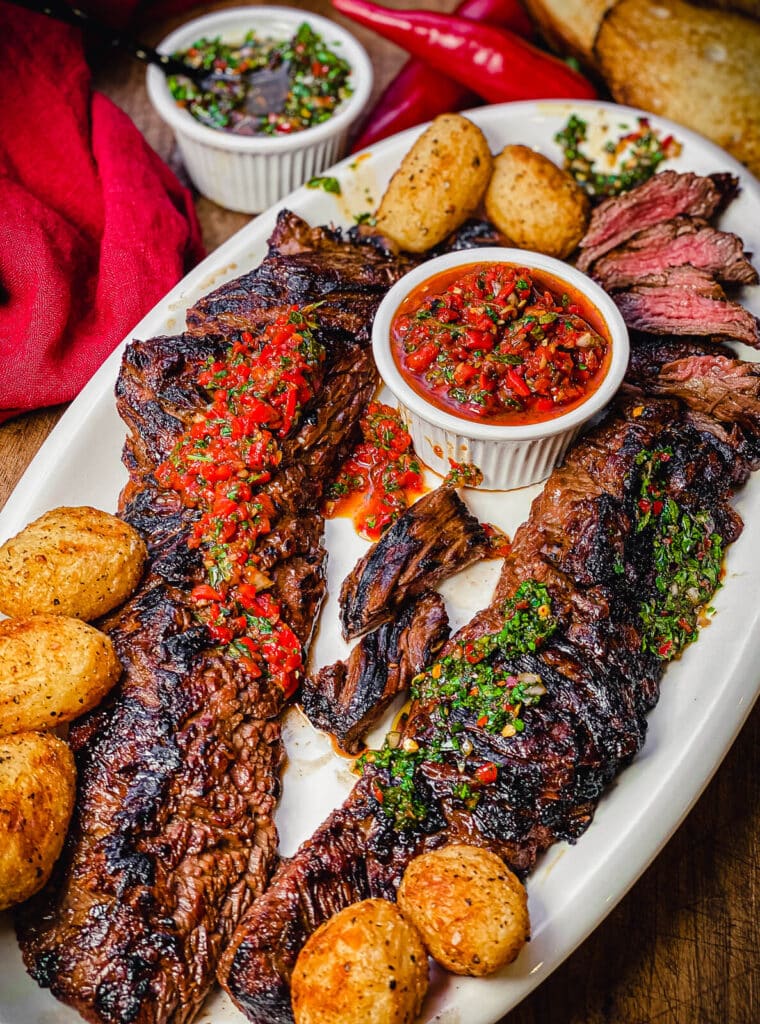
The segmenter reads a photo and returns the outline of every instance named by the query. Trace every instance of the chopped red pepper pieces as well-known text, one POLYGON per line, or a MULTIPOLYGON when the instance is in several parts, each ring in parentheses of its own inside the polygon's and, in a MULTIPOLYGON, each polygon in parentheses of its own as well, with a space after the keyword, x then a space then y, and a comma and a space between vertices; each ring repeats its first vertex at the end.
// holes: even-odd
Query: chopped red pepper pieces
POLYGON ((266 672, 289 699, 297 688, 303 666, 302 644, 281 617, 279 605, 264 589, 272 584, 258 564, 257 540, 270 531, 275 509, 270 495, 257 489, 269 480, 282 459, 280 440, 294 428, 300 409, 313 398, 322 380, 324 351, 306 325, 305 317, 295 309, 282 315, 257 336, 245 330, 223 357, 208 364, 198 373, 197 382, 211 393, 208 407, 196 417, 167 460, 155 472, 161 487, 177 492, 187 506, 200 511, 187 544, 201 551, 209 582, 194 586, 190 596, 212 639, 226 649, 255 678, 266 672))
POLYGON ((496 765, 492 762, 487 762, 481 765, 475 770, 474 775, 475 779, 480 783, 484 785, 490 784, 496 781, 498 774, 496 765))

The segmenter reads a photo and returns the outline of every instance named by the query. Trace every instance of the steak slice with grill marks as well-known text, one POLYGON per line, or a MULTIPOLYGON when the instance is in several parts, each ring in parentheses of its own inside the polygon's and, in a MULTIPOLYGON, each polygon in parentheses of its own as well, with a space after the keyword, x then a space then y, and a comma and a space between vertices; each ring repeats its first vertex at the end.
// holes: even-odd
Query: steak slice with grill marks
POLYGON ((581 252, 576 266, 586 273, 597 259, 641 231, 683 214, 708 220, 735 197, 738 190, 738 180, 729 174, 715 174, 705 177, 689 172, 681 173, 671 170, 665 170, 654 175, 646 182, 620 195, 606 199, 593 210, 588 229, 580 244, 581 252))
POLYGON ((375 627, 392 616, 397 608, 408 599, 435 585, 485 555, 489 542, 484 528, 470 512, 453 487, 443 484, 414 503, 386 532, 359 561, 343 583, 340 594, 340 619, 344 638, 349 640, 375 627))
POLYGON ((754 347, 760 347, 760 321, 741 305, 728 300, 720 285, 704 272, 690 267, 669 268, 653 280, 643 279, 634 287, 622 292, 613 292, 612 297, 629 328, 647 333, 658 334, 717 336, 737 340, 754 347))
POLYGON ((322 668, 315 676, 306 678, 301 688, 300 701, 303 710, 314 726, 331 734, 344 751, 351 754, 358 754, 362 745, 362 740, 396 696, 407 689, 413 677, 428 665, 449 636, 448 619, 443 599, 431 590, 401 607, 395 617, 361 639, 347 659, 322 668))
POLYGON ((191 334, 228 334, 241 330, 250 330, 295 305, 302 306, 320 302, 319 321, 324 329, 339 331, 364 343, 368 342, 374 310, 392 284, 416 263, 411 257, 401 255, 393 256, 357 236, 348 243, 340 230, 323 227, 312 228, 290 211, 281 211, 270 242, 268 257, 253 271, 221 286, 199 301, 188 313, 188 328, 191 334))
POLYGON ((690 266, 710 274, 721 282, 750 285, 758 283, 758 274, 743 249, 743 242, 737 235, 717 230, 704 222, 680 215, 671 221, 658 224, 636 234, 622 246, 613 250, 596 261, 591 274, 607 291, 617 290, 635 285, 643 278, 651 280, 671 267, 690 266))
MULTIPOLYGON (((261 892, 275 864, 277 835, 272 816, 279 790, 281 690, 251 676, 235 661, 212 649, 206 627, 196 618, 188 591, 202 579, 200 559, 185 543, 196 512, 181 505, 178 495, 159 489, 154 473, 207 398, 195 383, 199 367, 225 350, 224 336, 267 323, 285 304, 317 301, 319 284, 293 292, 287 274, 289 237, 305 258, 307 245, 322 237, 292 215, 281 215, 272 252, 260 273, 270 292, 256 298, 243 289, 257 313, 252 324, 237 310, 229 323, 223 319, 224 298, 216 300, 219 332, 134 343, 125 355, 117 389, 120 410, 131 429, 124 456, 131 478, 121 498, 122 514, 144 534, 150 551, 148 575, 130 602, 105 623, 126 671, 106 703, 71 728, 80 779, 76 808, 64 851, 49 885, 18 912, 18 931, 25 963, 36 980, 91 1021, 101 1024, 178 1024, 193 1018, 212 983, 218 957, 254 896, 261 892)), ((323 518, 319 510, 323 485, 354 443, 359 420, 378 382, 370 351, 341 323, 317 331, 327 353, 322 383, 295 433, 282 443, 282 463, 266 488, 275 505, 272 533, 260 538, 257 548, 285 617, 306 647, 324 591, 323 518)), ((377 281, 361 289, 362 276, 368 274, 366 247, 335 241, 334 266, 343 267, 362 326, 371 321, 383 289, 377 281)), ((404 271, 405 262, 387 255, 374 261, 373 272, 386 286, 404 271)), ((321 308, 329 322, 331 305, 329 294, 321 308)))
MULTIPOLYGON (((518 871, 529 871, 538 853, 558 839, 576 840, 588 825, 603 790, 643 744, 647 713, 656 702, 664 663, 642 645, 641 603, 655 588, 652 540, 636 529, 642 469, 639 455, 655 448, 666 448, 664 491, 690 510, 704 510, 726 544, 737 537, 742 523, 727 501, 733 489, 750 471, 741 454, 698 427, 678 402, 658 399, 627 402, 572 448, 532 506, 529 520, 517 531, 492 604, 446 645, 444 652, 501 627, 503 603, 524 580, 539 580, 547 586, 559 625, 556 633, 536 652, 511 658, 499 671, 538 673, 548 692, 525 715, 525 731, 506 739, 462 719, 477 759, 499 765, 498 781, 483 789, 474 811, 454 797, 452 783, 460 778, 457 752, 415 769, 415 793, 428 809, 425 819, 397 832, 372 791, 376 782, 387 783, 386 769, 370 764, 348 798, 278 872, 268 890, 253 904, 220 962, 219 977, 239 1007, 257 1024, 292 1024, 288 983, 298 952, 309 935, 334 912, 368 896, 392 898, 411 857, 447 842, 467 842, 492 848, 518 871)), ((413 702, 404 735, 424 742, 437 703, 434 696, 413 702)))

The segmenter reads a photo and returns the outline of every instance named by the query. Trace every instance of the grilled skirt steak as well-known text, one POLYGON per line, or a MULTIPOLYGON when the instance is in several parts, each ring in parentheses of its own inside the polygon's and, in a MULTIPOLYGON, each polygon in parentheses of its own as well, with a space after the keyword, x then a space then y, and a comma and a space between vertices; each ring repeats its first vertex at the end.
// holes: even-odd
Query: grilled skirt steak
POLYGON ((629 328, 652 334, 715 336, 741 341, 752 347, 760 347, 760 321, 741 305, 728 300, 720 285, 708 273, 685 266, 667 269, 653 279, 644 278, 629 290, 613 292, 612 297, 629 328))
POLYGON ((485 555, 488 548, 488 538, 483 527, 471 513, 452 486, 444 484, 420 498, 401 516, 357 563, 342 585, 340 595, 340 618, 344 638, 350 640, 386 621, 403 602, 442 581, 485 555))
POLYGON ((212 983, 218 957, 254 896, 262 892, 275 863, 277 838, 272 816, 278 793, 282 749, 278 716, 284 700, 281 688, 266 685, 214 649, 205 625, 196 618, 188 591, 203 579, 199 555, 186 544, 196 513, 157 483, 155 472, 208 397, 195 381, 208 356, 218 357, 240 330, 255 330, 292 305, 321 301, 319 339, 327 351, 322 383, 295 433, 283 441, 281 463, 266 490, 274 505, 271 531, 259 539, 257 550, 288 623, 306 647, 324 591, 323 519, 319 511, 323 484, 349 450, 378 378, 366 342, 366 328, 384 291, 406 269, 403 261, 309 227, 291 214, 282 214, 263 266, 190 312, 195 334, 133 343, 126 353, 117 388, 119 409, 131 430, 123 456, 131 477, 121 499, 122 514, 145 535, 150 555, 147 577, 131 601, 105 624, 125 667, 122 681, 107 703, 77 723, 70 733, 78 764, 79 793, 66 847, 49 885, 19 912, 18 932, 26 965, 36 980, 91 1021, 105 1024, 191 1021, 212 983), (309 278, 305 263, 329 246, 329 271, 316 259, 309 278))
POLYGON ((680 215, 670 221, 658 224, 635 235, 623 245, 597 260, 593 267, 592 276, 607 290, 616 290, 636 285, 643 278, 651 279, 671 267, 690 266, 713 275, 717 280, 728 283, 752 285, 758 283, 758 275, 743 248, 743 242, 737 235, 717 230, 705 222, 680 215))
POLYGON ((314 726, 331 734, 343 750, 351 754, 358 754, 362 745, 362 740, 396 696, 407 689, 413 677, 429 664, 449 637, 448 618, 442 597, 434 592, 426 592, 401 607, 395 617, 361 639, 346 661, 339 661, 322 669, 313 677, 308 677, 301 687, 300 702, 303 710, 314 726))
POLYGON ((586 273, 598 258, 625 242, 639 232, 682 215, 708 220, 737 194, 738 181, 729 174, 714 174, 704 178, 691 172, 681 173, 666 169, 654 175, 648 181, 621 195, 608 198, 594 209, 586 234, 580 243, 581 252, 576 266, 586 273))
MULTIPOLYGON (((656 451, 661 453, 662 497, 703 518, 722 545, 734 540, 742 525, 728 501, 733 489, 746 481, 751 467, 741 454, 699 423, 676 401, 638 398, 624 402, 571 450, 534 503, 528 521, 517 531, 492 604, 448 643, 443 653, 461 650, 504 624, 504 603, 527 580, 546 586, 558 628, 541 648, 512 658, 499 670, 541 677, 547 694, 525 713, 524 731, 508 736, 475 726, 464 710, 455 711, 473 747, 472 757, 498 765, 498 779, 482 790, 474 807, 454 785, 461 777, 458 751, 415 767, 413 794, 425 811, 398 831, 376 789, 392 781, 381 761, 367 766, 350 797, 277 873, 270 887, 249 909, 220 963, 219 978, 239 1006, 257 1024, 291 1024, 288 981, 302 943, 329 915, 366 896, 392 897, 411 857, 447 842, 468 842, 490 847, 521 873, 530 870, 538 853, 557 840, 575 841, 588 826, 603 790, 643 745, 647 713, 657 701, 665 655, 644 644, 643 603, 656 591, 653 529, 641 524, 641 493, 648 493, 647 465, 656 451)), ((425 743, 442 697, 424 690, 413 703, 404 735, 425 743)))
POLYGON ((691 339, 661 338, 637 339, 633 343, 624 385, 628 390, 680 399, 704 425, 718 436, 725 430, 731 435, 731 447, 741 451, 754 470, 760 467, 760 450, 757 446, 757 433, 760 429, 760 364, 740 360, 728 346, 691 339))

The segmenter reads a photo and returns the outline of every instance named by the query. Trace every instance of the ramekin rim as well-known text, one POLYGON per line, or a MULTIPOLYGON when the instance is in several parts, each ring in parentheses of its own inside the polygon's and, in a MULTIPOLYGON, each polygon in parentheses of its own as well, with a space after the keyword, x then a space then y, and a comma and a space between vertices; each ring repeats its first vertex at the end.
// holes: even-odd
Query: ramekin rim
POLYGON ((463 438, 495 442, 535 441, 562 433, 585 423, 604 408, 618 390, 626 370, 630 351, 628 330, 619 311, 607 293, 589 277, 563 261, 531 251, 508 247, 485 247, 448 253, 419 264, 396 282, 382 300, 374 319, 372 335, 373 355, 381 377, 398 401, 421 420, 463 438), (448 268, 483 262, 506 262, 548 272, 583 292, 596 307, 604 319, 610 335, 612 352, 609 367, 601 384, 584 402, 566 413, 540 423, 512 426, 480 423, 448 413, 429 403, 405 381, 392 355, 390 343, 390 325, 397 308, 413 288, 431 276, 448 268))
POLYGON ((172 53, 188 44, 189 40, 200 33, 249 17, 260 22, 267 17, 280 17, 294 25, 307 21, 324 37, 326 32, 337 32, 340 44, 346 48, 345 57, 351 65, 354 91, 339 110, 327 120, 291 135, 275 136, 243 136, 204 125, 176 103, 169 91, 165 76, 159 68, 150 65, 147 70, 146 81, 149 97, 157 112, 170 127, 196 142, 221 150, 254 155, 278 154, 317 144, 350 127, 360 115, 370 96, 374 79, 372 64, 366 50, 356 37, 341 25, 321 15, 295 8, 272 5, 259 6, 243 5, 235 7, 219 9, 186 22, 162 39, 156 48, 161 52, 172 53))

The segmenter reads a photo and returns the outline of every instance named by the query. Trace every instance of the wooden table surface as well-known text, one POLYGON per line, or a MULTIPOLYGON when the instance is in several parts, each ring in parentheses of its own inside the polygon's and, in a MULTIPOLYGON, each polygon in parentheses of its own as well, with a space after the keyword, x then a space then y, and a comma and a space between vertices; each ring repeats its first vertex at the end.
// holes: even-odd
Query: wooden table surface
MULTIPOLYGON (((760 897, 760 709, 758 705, 700 801, 661 854, 593 935, 537 990, 504 1020, 510 1024, 758 1024, 760 1020, 760 927, 757 923, 760 897)), ((95 83, 130 114, 151 144, 181 174, 170 131, 153 112, 146 97, 143 70, 129 61, 109 58, 106 66, 95 66, 95 83)), ((60 407, 27 415, 0 426, 0 507, 64 409, 60 407)), ((223 210, 198 196, 197 208, 209 252, 248 221, 248 217, 223 210)), ((405 58, 401 51, 350 24, 367 48, 375 64, 377 92, 387 83, 405 58)), ((145 30, 148 41, 157 40, 181 21, 204 10, 233 4, 213 3, 145 30)), ((311 0, 300 7, 333 16, 327 0, 311 0)), ((435 0, 426 6, 450 10, 453 0, 435 0)))

